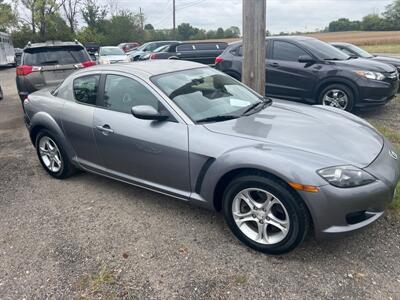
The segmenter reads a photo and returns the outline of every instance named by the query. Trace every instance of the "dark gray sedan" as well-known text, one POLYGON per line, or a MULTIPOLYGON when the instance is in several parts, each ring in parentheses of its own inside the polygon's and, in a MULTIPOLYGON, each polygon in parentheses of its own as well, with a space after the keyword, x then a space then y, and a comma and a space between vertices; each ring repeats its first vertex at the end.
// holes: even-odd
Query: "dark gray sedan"
POLYGON ((400 174, 399 161, 392 145, 367 122, 346 112, 330 107, 304 105, 264 98, 229 76, 211 68, 191 62, 162 60, 116 65, 99 66, 78 71, 69 77, 56 90, 44 90, 32 94, 24 101, 27 127, 41 163, 46 171, 55 178, 66 178, 79 168, 223 212, 226 222, 237 237, 250 247, 269 254, 280 254, 290 251, 300 244, 312 226, 317 237, 329 237, 351 232, 371 224, 379 218, 392 200, 400 174))

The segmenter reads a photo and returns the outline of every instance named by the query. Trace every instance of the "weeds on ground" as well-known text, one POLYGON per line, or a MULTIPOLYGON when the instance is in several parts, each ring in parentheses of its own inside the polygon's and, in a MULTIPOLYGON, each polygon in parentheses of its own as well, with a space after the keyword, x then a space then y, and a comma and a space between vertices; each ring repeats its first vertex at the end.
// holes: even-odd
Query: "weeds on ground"
POLYGON ((400 44, 380 44, 378 45, 370 45, 362 46, 363 49, 371 53, 384 53, 399 54, 400 56, 400 44))

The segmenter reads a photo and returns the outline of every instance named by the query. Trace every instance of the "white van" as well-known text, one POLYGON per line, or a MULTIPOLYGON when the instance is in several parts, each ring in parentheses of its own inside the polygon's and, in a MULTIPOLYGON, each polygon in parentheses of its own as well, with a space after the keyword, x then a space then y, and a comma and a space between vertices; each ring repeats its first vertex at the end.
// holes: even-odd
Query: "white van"
POLYGON ((0 32, 0 66, 11 65, 15 65, 15 53, 11 38, 9 34, 2 32, 0 32))

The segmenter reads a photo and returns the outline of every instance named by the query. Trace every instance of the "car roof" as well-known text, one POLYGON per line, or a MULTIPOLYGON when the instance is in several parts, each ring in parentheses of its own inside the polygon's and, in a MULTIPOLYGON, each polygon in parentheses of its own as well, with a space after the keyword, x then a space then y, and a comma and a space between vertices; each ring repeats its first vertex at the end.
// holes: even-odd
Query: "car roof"
POLYGON ((332 42, 329 44, 333 45, 342 46, 349 46, 353 44, 342 42, 332 42))
POLYGON ((45 41, 47 42, 36 43, 32 43, 28 42, 27 46, 23 49, 41 48, 46 47, 51 47, 70 46, 79 46, 83 47, 83 45, 77 41, 69 41, 65 42, 59 41, 45 41))
POLYGON ((119 50, 119 47, 117 46, 102 46, 99 48, 108 48, 113 49, 118 48, 119 50))
POLYGON ((156 75, 166 74, 171 72, 182 71, 197 68, 208 67, 202 64, 188 61, 178 60, 146 60, 148 61, 143 61, 128 63, 97 65, 89 68, 83 69, 75 73, 77 75, 89 72, 108 71, 118 71, 132 74, 133 75, 139 75, 139 77, 149 78, 156 75))
MULTIPOLYGON (((315 38, 314 37, 302 36, 297 36, 293 35, 295 36, 270 36, 266 37, 266 40, 271 40, 296 41, 315 40, 315 38)), ((228 44, 231 46, 234 46, 242 44, 242 40, 238 41, 236 41, 228 44)))

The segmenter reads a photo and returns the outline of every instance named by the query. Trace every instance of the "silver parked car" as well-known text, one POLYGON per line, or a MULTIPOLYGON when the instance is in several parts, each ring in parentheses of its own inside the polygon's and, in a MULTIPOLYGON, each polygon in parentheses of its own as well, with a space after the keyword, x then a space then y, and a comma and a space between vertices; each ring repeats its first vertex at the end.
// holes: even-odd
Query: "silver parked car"
POLYGON ((282 254, 300 245, 311 225, 318 238, 335 236, 357 230, 378 220, 392 199, 400 175, 399 160, 390 143, 369 124, 358 117, 331 107, 305 105, 263 98, 236 80, 214 69, 193 62, 163 60, 127 64, 100 66, 81 70, 68 77, 57 90, 43 90, 30 95, 25 101, 26 123, 40 161, 46 171, 55 178, 67 178, 77 169, 89 171, 223 212, 226 222, 237 237, 250 247, 269 254, 282 254))
POLYGON ((109 46, 111 47, 100 47, 98 55, 98 63, 101 64, 112 64, 122 62, 128 62, 130 61, 128 57, 122 49, 118 47, 113 47, 109 46))

